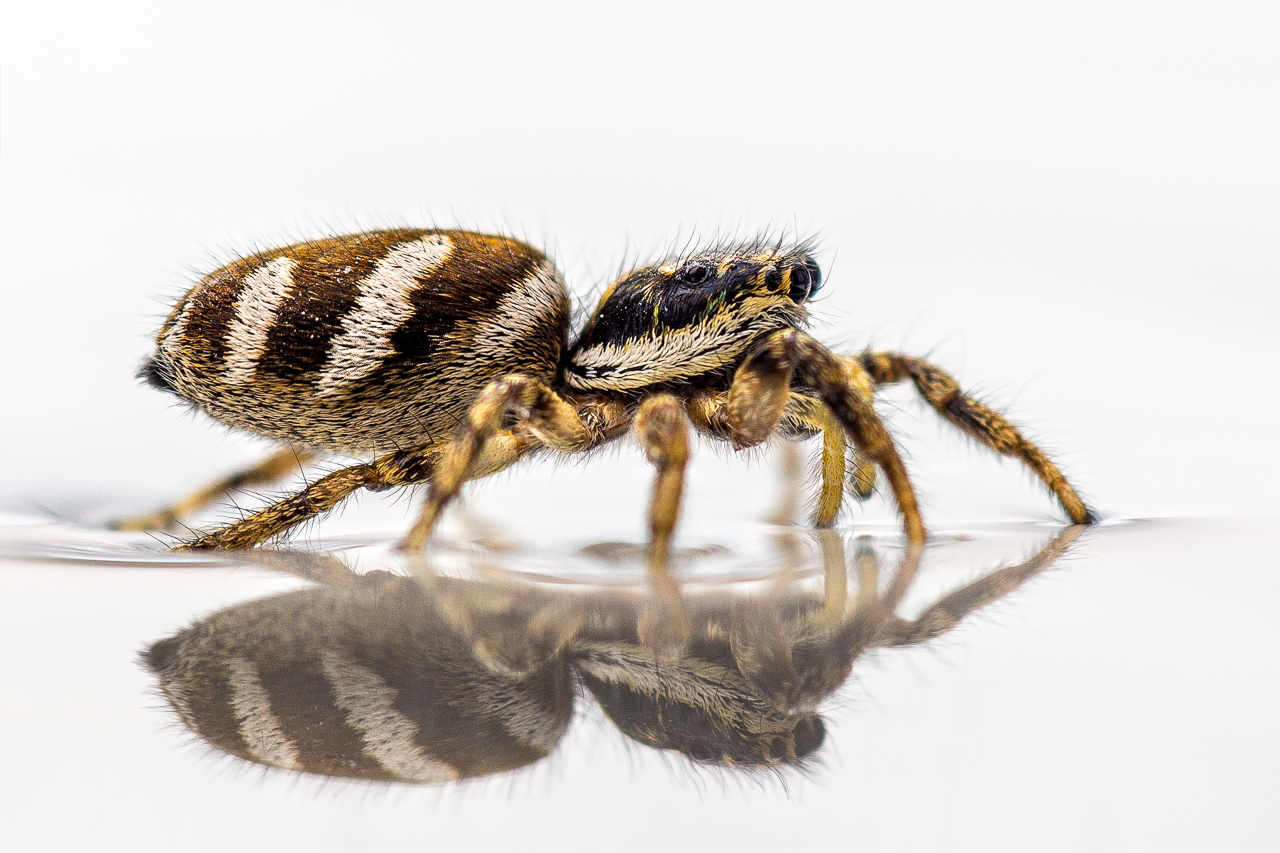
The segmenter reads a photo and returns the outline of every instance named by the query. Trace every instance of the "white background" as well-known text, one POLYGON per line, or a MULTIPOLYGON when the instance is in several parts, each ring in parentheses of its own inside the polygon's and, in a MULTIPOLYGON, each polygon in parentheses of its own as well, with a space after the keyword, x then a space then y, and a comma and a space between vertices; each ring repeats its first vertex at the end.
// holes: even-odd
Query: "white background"
MULTIPOLYGON (((500 228, 549 248, 580 295, 600 288, 626 261, 653 255, 678 237, 764 229, 820 237, 827 284, 817 311, 823 338, 851 350, 870 345, 928 352, 1039 435, 1105 513, 1128 516, 1276 512, 1275 381, 1280 277, 1280 12, 1264 3, 736 3, 527 4, 21 4, 4 13, 0 132, 0 362, 6 394, 0 436, 9 449, 0 490, 10 509, 173 493, 259 453, 132 379, 171 300, 197 275, 239 254, 302 237, 399 223, 500 228)), ((947 439, 910 405, 897 419, 931 510, 946 517, 1053 516, 1053 507, 1017 472, 947 439), (967 475, 997 484, 992 496, 960 482, 967 475)))
MULTIPOLYGON (((132 377, 170 301, 195 277, 244 252, 329 233, 400 224, 502 229, 549 249, 579 295, 597 292, 623 266, 688 236, 766 231, 819 237, 826 282, 817 310, 819 337, 852 352, 868 345, 926 353, 1032 429, 1108 518, 1274 515, 1280 510, 1275 367, 1280 356, 1280 11, 1269 3, 983 2, 431 4, 427 3, 11 4, 0 13, 0 416, 0 508, 97 517, 153 504, 259 455, 262 446, 188 414, 132 377)), ((139 715, 147 680, 128 655, 199 613, 252 591, 241 578, 14 568, 5 575, 5 684, 0 726, 12 764, 2 800, 26 849, 269 847, 298 840, 358 850, 370 839, 413 846, 618 843, 620 849, 840 844, 851 820, 871 849, 1264 848, 1274 840, 1275 703, 1274 561, 1265 525, 1222 526, 1153 529, 1161 547, 1104 529, 1079 567, 1081 585, 1036 587, 1045 598, 984 646, 972 638, 936 667, 926 651, 913 680, 874 679, 836 767, 845 787, 798 783, 793 798, 734 784, 704 792, 642 759, 566 757, 529 783, 479 799, 290 787, 155 739, 163 714, 139 715), (75 588, 93 597, 63 606, 55 597, 75 588)), ((1062 517, 1026 476, 936 427, 908 393, 885 399, 934 523, 1062 517)), ((590 537, 639 536, 648 477, 633 448, 589 467, 539 468, 486 484, 474 504, 494 517, 590 537)), ((692 482, 684 538, 764 505, 774 475, 702 451, 692 482)), ((407 506, 392 501, 378 523, 402 530, 407 506)), ((889 517, 875 501, 851 519, 889 517)))

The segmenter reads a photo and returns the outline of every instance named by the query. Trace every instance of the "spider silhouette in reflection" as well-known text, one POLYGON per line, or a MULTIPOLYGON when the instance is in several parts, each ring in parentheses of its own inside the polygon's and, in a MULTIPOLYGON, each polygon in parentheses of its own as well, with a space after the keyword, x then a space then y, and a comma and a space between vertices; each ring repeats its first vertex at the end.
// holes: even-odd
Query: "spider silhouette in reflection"
POLYGON ((822 591, 781 580, 763 596, 750 597, 722 589, 706 594, 688 595, 666 575, 651 575, 648 592, 567 591, 508 578, 499 581, 465 580, 426 573, 410 578, 379 570, 361 576, 328 554, 260 550, 250 556, 255 563, 318 582, 316 586, 226 608, 147 648, 141 655, 184 725, 218 750, 262 765, 329 776, 404 782, 445 782, 512 770, 548 756, 568 730, 576 695, 589 693, 623 734, 645 746, 677 752, 696 762, 736 768, 779 768, 804 764, 824 744, 825 727, 818 709, 847 680, 855 661, 869 649, 916 645, 951 631, 968 614, 1003 597, 1062 557, 1083 527, 1065 529, 1026 562, 997 570, 940 598, 912 620, 895 613, 916 575, 923 549, 910 544, 890 581, 880 584, 878 563, 871 549, 860 546, 853 560, 854 591, 839 534, 819 531, 825 573, 822 591))

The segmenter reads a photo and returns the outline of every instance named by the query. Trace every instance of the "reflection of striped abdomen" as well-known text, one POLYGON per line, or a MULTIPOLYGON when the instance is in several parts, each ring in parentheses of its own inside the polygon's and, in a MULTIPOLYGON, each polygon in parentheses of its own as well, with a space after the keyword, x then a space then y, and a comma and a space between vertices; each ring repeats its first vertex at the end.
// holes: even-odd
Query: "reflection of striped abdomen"
POLYGON ((535 670, 517 675, 498 674, 476 658, 471 640, 453 630, 411 580, 386 589, 309 589, 228 608, 147 649, 142 657, 159 678, 161 691, 188 728, 219 750, 263 765, 330 776, 405 782, 442 782, 514 769, 546 757, 558 743, 572 717, 573 689, 566 662, 553 655, 535 670))
POLYGON ((181 299, 157 336, 157 350, 144 366, 142 375, 152 384, 175 393, 224 423, 302 445, 354 452, 380 452, 447 439, 470 403, 488 381, 508 373, 521 373, 551 382, 566 345, 569 307, 565 286, 551 262, 535 248, 511 239, 459 231, 396 230, 330 238, 259 253, 234 262, 206 276, 181 299))

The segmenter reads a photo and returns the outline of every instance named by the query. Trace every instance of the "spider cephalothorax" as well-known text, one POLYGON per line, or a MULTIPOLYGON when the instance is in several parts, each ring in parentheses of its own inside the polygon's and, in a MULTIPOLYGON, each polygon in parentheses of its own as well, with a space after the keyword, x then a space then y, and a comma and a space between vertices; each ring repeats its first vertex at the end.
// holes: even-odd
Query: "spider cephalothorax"
POLYGON ((627 391, 687 382, 703 377, 712 382, 739 362, 747 349, 771 332, 805 326, 809 315, 803 304, 820 284, 819 268, 803 247, 767 249, 758 245, 705 252, 636 270, 624 276, 607 290, 570 353, 567 383, 574 390, 627 391))
POLYGON ((813 518, 820 527, 832 524, 844 498, 848 453, 856 469, 853 492, 868 495, 878 467, 913 542, 926 536, 915 493, 899 452, 872 404, 877 386, 909 380, 944 419, 997 452, 1019 459, 1042 480, 1077 524, 1094 517, 1054 464, 1001 414, 964 394, 950 375, 920 359, 889 351, 839 357, 806 333, 807 302, 822 280, 808 245, 763 242, 687 253, 626 274, 608 288, 575 343, 569 345, 569 297, 560 275, 543 253, 517 240, 468 232, 403 229, 338 237, 284 247, 236 261, 202 279, 181 299, 162 328, 141 377, 222 421, 286 444, 260 466, 213 485, 169 509, 122 525, 135 528, 162 526, 231 488, 271 480, 322 451, 383 455, 330 473, 289 497, 179 548, 249 548, 335 506, 353 492, 430 482, 426 506, 403 546, 420 548, 465 480, 486 476, 538 451, 580 453, 632 432, 659 473, 650 512, 650 564, 663 569, 679 512, 690 427, 742 449, 777 434, 791 439, 823 434, 821 494, 813 518))

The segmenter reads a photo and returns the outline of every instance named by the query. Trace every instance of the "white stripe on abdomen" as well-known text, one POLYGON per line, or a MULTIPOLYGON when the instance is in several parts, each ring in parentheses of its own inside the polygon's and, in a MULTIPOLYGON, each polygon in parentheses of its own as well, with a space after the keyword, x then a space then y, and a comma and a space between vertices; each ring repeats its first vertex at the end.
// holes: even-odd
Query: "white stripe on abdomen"
POLYGON ((269 333, 275 325, 278 309, 292 289, 292 272, 296 262, 292 258, 282 257, 273 260, 253 271, 244 281, 244 286, 236 305, 235 316, 229 328, 226 341, 227 353, 224 363, 224 376, 226 383, 243 384, 251 381, 266 346, 269 333))
POLYGON ((453 247, 447 236, 436 234, 395 246, 360 283, 356 306, 343 318, 341 331, 331 341, 327 361, 316 383, 318 393, 326 396, 339 394, 378 369, 383 359, 395 353, 390 338, 415 313, 411 297, 420 280, 447 260, 453 247))

